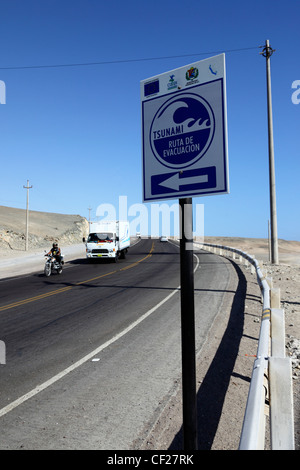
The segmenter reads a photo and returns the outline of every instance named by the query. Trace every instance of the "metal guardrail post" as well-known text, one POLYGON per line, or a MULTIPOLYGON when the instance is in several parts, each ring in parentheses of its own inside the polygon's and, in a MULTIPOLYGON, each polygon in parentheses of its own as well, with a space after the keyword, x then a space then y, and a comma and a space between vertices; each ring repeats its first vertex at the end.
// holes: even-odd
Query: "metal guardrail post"
POLYGON ((294 432, 293 401, 291 371, 291 359, 285 357, 285 338, 284 313, 280 308, 280 289, 272 289, 262 272, 257 260, 242 251, 218 245, 211 245, 203 243, 201 248, 215 247, 222 248, 228 256, 231 251, 234 260, 236 253, 250 264, 252 273, 256 271, 258 283, 262 292, 262 299, 263 305, 261 326, 258 344, 257 357, 254 363, 245 413, 239 448, 241 450, 263 450, 265 438, 265 407, 266 389, 264 385, 264 378, 268 376, 270 400, 271 450, 294 450, 294 432), (271 338, 271 357, 269 352, 271 338))
POLYGON ((269 357, 269 364, 270 388, 270 398, 271 402, 270 411, 271 446, 272 450, 295 450, 294 443, 294 431, 293 400, 291 370, 291 360, 287 357, 269 357))
POLYGON ((275 357, 281 357, 281 358, 285 357, 285 331, 284 310, 277 308, 272 308, 271 311, 271 355, 275 357))
POLYGON ((4 342, 5 341, 0 341, 0 364, 6 364, 6 346, 4 342))
POLYGON ((294 427, 293 402, 291 364, 291 359, 285 356, 285 327, 284 310, 279 308, 271 308, 271 356, 269 360, 270 403, 270 416, 271 446, 272 450, 294 450, 294 427))

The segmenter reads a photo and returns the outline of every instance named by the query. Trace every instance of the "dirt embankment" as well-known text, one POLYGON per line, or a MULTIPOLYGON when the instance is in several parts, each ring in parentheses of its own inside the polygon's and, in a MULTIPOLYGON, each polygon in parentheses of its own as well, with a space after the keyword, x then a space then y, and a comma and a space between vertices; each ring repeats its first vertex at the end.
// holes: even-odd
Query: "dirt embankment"
MULTIPOLYGON (((79 215, 71 215, 33 211, 29 211, 28 224, 28 251, 33 251, 44 247, 49 248, 54 241, 58 241, 60 245, 70 245, 81 242, 83 237, 88 233, 88 221, 79 215)), ((20 254, 25 251, 26 239, 26 210, 0 206, 0 256, 3 257, 20 254)))

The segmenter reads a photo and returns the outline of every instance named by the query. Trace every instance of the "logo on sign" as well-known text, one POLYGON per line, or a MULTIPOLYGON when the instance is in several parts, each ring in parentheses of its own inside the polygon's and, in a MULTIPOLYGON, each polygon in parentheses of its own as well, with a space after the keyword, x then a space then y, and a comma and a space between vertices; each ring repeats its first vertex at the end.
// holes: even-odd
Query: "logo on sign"
POLYGON ((174 89, 177 88, 177 82, 174 78, 174 75, 170 75, 170 77, 169 81, 167 85, 168 90, 174 89))
POLYGON ((215 120, 213 112, 209 104, 204 98, 192 93, 183 93, 182 95, 171 98, 167 101, 159 108, 154 117, 150 129, 150 143, 152 151, 157 160, 165 166, 172 168, 183 168, 192 165, 205 155, 213 139, 215 127, 215 120))
POLYGON ((186 75, 186 79, 189 80, 193 80, 197 78, 199 74, 199 72, 197 68, 193 67, 191 67, 188 71, 187 69, 186 75))

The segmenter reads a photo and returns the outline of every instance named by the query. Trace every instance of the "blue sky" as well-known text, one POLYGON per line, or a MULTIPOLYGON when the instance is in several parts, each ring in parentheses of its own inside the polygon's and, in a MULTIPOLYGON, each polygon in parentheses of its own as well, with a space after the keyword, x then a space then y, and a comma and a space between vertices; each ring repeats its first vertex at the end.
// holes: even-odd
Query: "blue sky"
POLYGON ((229 172, 230 194, 193 198, 193 204, 204 204, 205 235, 253 237, 268 237, 269 203, 267 108, 265 59, 261 56, 259 47, 268 39, 275 50, 271 62, 278 233, 278 238, 300 240, 299 203, 300 148, 299 141, 300 105, 292 103, 292 83, 300 78, 299 58, 300 48, 299 20, 300 4, 298 0, 241 2, 232 0, 211 2, 168 0, 106 2, 98 0, 0 0, 1 16, 0 41, 1 46, 0 79, 6 84, 6 105, 0 105, 0 152, 2 165, 0 191, 0 205, 21 208, 26 208, 26 182, 33 186, 30 192, 30 210, 77 214, 88 217, 90 206, 93 219, 100 204, 112 204, 118 208, 119 196, 127 196, 128 207, 142 202, 141 110, 140 95, 140 81, 225 51, 226 62, 229 172), (92 62, 100 64, 82 66, 25 68, 33 66, 80 64, 92 62))

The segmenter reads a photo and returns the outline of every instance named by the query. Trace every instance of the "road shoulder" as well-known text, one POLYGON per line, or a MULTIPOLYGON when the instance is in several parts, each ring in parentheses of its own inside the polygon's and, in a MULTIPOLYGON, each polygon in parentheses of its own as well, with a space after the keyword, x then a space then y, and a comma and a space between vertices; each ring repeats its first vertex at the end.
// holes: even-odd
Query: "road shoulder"
MULTIPOLYGON (((224 307, 215 320, 210 331, 205 344, 197 356, 197 380, 198 388, 197 395, 198 417, 198 450, 238 450, 239 444, 253 366, 257 349, 261 320, 262 307, 260 290, 256 280, 256 274, 251 274, 250 269, 240 266, 231 260, 226 260, 233 265, 233 273, 226 294, 224 307), (242 331, 235 331, 235 322, 239 322, 243 317, 242 331), (231 356, 231 344, 238 344, 234 359, 231 356), (227 389, 220 404, 220 389, 227 389), (244 299, 240 298, 243 292, 243 286, 245 291, 244 299)), ((145 434, 139 441, 134 443, 135 448, 147 450, 183 450, 182 439, 182 395, 181 384, 179 379, 177 389, 166 403, 163 411, 152 427, 145 430, 145 434)), ((266 449, 270 447, 269 431, 267 427, 266 432, 266 449)))

